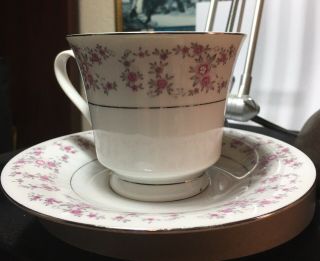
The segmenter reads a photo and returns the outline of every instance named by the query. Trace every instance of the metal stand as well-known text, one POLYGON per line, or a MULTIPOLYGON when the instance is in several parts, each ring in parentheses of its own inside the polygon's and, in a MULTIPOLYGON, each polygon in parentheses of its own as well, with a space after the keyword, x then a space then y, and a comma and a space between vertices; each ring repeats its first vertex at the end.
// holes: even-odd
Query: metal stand
MULTIPOLYGON (((229 95, 227 103, 226 118, 228 119, 245 122, 250 120, 257 116, 260 110, 259 105, 249 96, 251 84, 253 63, 259 31, 263 8, 264 0, 257 0, 255 8, 251 31, 249 37, 249 42, 245 64, 243 73, 241 79, 239 90, 237 95, 229 95)), ((241 29, 246 0, 236 0, 227 0, 231 1, 231 5, 227 22, 226 29, 227 32, 233 32, 235 22, 238 11, 240 8, 237 23, 237 32, 240 32, 241 29)), ((224 0, 212 0, 210 4, 209 13, 206 25, 206 31, 210 31, 212 30, 216 13, 218 2, 224 0)))

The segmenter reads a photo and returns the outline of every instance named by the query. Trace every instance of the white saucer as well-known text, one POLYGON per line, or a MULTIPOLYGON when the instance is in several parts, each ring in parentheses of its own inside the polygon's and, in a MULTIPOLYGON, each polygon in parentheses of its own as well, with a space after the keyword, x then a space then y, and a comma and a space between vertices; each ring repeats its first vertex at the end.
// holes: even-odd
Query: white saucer
POLYGON ((222 157, 216 165, 207 171, 210 178, 210 184, 203 192, 191 198, 172 202, 156 203, 134 201, 120 196, 111 190, 109 186, 110 171, 98 163, 95 153, 92 132, 85 132, 62 137, 39 144, 24 151, 12 159, 3 170, 1 177, 1 182, 5 192, 14 202, 35 214, 54 222, 70 224, 86 227, 97 227, 110 230, 121 230, 127 233, 134 232, 149 232, 176 231, 214 228, 247 222, 276 212, 302 198, 313 186, 316 175, 314 166, 307 156, 295 148, 283 142, 266 136, 239 130, 225 129, 222 157), (251 175, 240 181, 226 174, 226 171, 240 176, 249 171, 251 175))
POLYGON ((225 129, 222 156, 218 162, 205 173, 210 179, 209 186, 201 193, 194 197, 173 202, 154 203, 134 201, 120 196, 111 190, 109 184, 110 172, 98 163, 96 158, 92 132, 85 132, 62 137, 42 143, 26 150, 15 157, 6 165, 1 176, 1 182, 5 193, 17 205, 39 217, 44 226, 55 236, 77 247, 100 254, 123 259, 148 260, 220 260, 243 256, 259 252, 278 245, 292 238, 302 231, 311 221, 315 207, 315 169, 309 158, 297 149, 281 141, 265 136, 249 132, 230 129, 225 129), (236 180, 244 175, 244 179, 236 180))

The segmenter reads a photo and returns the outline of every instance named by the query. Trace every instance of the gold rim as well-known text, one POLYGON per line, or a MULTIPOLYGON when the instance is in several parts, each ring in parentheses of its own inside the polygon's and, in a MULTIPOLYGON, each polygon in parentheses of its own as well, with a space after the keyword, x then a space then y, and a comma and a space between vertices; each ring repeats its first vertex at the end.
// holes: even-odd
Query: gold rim
POLYGON ((66 36, 67 38, 74 37, 96 36, 110 35, 116 35, 120 36, 129 35, 184 35, 182 34, 191 35, 189 34, 196 35, 226 35, 239 36, 243 36, 247 35, 243 33, 231 32, 209 32, 189 31, 141 31, 137 32, 106 32, 94 33, 74 34, 69 34, 66 36))

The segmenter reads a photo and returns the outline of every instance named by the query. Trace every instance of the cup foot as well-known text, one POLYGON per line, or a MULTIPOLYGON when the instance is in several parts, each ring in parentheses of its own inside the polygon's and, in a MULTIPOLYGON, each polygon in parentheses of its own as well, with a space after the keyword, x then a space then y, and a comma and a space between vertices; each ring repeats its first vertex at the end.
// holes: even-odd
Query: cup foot
POLYGON ((120 178, 115 174, 112 175, 110 179, 110 185, 113 190, 120 195, 130 199, 142 201, 155 202, 162 202, 180 200, 188 198, 196 195, 200 193, 205 190, 208 186, 210 182, 210 178, 206 172, 204 172, 197 177, 193 179, 178 183, 166 184, 148 184, 136 183, 124 180, 120 178))

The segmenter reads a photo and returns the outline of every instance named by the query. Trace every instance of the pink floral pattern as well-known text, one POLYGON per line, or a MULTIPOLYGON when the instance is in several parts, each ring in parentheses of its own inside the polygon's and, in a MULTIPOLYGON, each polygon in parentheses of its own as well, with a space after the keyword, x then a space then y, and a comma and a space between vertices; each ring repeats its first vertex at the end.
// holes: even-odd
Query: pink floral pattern
POLYGON ((236 53, 233 44, 229 48, 219 47, 212 48, 207 45, 206 46, 196 43, 191 43, 191 46, 182 46, 178 45, 174 50, 176 55, 180 55, 184 58, 190 58, 194 60, 194 65, 190 66, 190 71, 193 89, 188 91, 188 95, 191 96, 204 92, 207 93, 210 91, 216 91, 220 93, 222 89, 227 88, 227 80, 220 76, 215 72, 215 68, 225 65, 227 61, 233 59, 236 53))
POLYGON ((150 68, 149 72, 148 72, 151 77, 148 83, 149 87, 148 95, 152 97, 153 96, 158 96, 165 92, 170 95, 174 95, 174 92, 172 80, 174 77, 168 70, 168 59, 172 52, 167 49, 160 49, 160 50, 156 48, 152 53, 156 58, 157 60, 153 62, 150 63, 150 68))
POLYGON ((78 47, 74 45, 72 45, 75 55, 80 62, 79 65, 83 79, 86 89, 102 90, 107 96, 111 90, 117 90, 117 83, 108 81, 103 77, 96 73, 94 73, 93 67, 97 65, 101 65, 105 61, 114 56, 113 51, 106 47, 102 47, 102 46, 98 44, 93 48, 88 48, 90 47, 82 48, 78 47))
MULTIPOLYGON (((24 195, 23 200, 18 202, 45 214, 55 213, 60 218, 77 222, 109 227, 124 228, 130 229, 131 223, 135 226, 150 228, 158 228, 169 227, 176 222, 186 222, 187 226, 193 226, 192 221, 204 222, 204 226, 228 223, 234 221, 236 217, 261 214, 276 210, 291 202, 295 195, 303 196, 313 183, 311 183, 302 190, 301 185, 306 174, 303 169, 307 163, 301 155, 296 153, 294 149, 286 144, 264 136, 252 135, 239 131, 227 130, 228 139, 224 139, 223 148, 223 153, 235 152, 250 158, 256 149, 259 153, 259 158, 249 164, 256 164, 257 168, 248 179, 250 180, 248 190, 237 196, 200 210, 192 212, 148 213, 105 210, 88 203, 76 195, 71 188, 61 187, 61 180, 69 171, 71 163, 75 169, 95 159, 92 131, 88 132, 72 135, 46 142, 31 148, 20 154, 7 165, 2 175, 5 184, 4 189, 14 200, 17 194, 24 195), (277 164, 281 164, 281 168, 276 171, 272 168, 277 164)), ((189 52, 200 52, 202 48, 198 49, 189 52)))
POLYGON ((118 60, 112 59, 117 56, 116 52, 107 47, 98 45, 94 48, 82 48, 72 45, 72 47, 80 64, 80 68, 86 88, 94 91, 103 90, 107 96, 112 91, 117 91, 118 86, 125 86, 135 92, 147 89, 146 94, 151 97, 156 97, 165 94, 175 97, 192 96, 202 93, 215 92, 219 93, 227 87, 228 80, 219 74, 217 68, 225 66, 227 62, 234 59, 236 54, 236 49, 232 44, 228 48, 222 47, 212 47, 194 42, 188 45, 183 46, 179 45, 170 49, 147 49, 140 46, 137 50, 125 50, 118 60), (178 56, 182 58, 182 62, 186 62, 191 64, 189 70, 190 86, 183 87, 174 85, 175 76, 172 71, 169 65, 171 59, 178 56), (114 62, 122 64, 123 69, 118 79, 110 76, 109 78, 115 80, 108 80, 97 73, 93 73, 95 67, 99 66, 109 61, 110 66, 116 65, 114 62), (143 71, 137 66, 137 62, 145 61, 149 66, 149 71, 143 71), (147 82, 144 82, 145 78, 147 82))
POLYGON ((143 89, 142 82, 143 78, 143 74, 139 71, 132 69, 132 65, 135 61, 136 60, 134 56, 141 58, 148 56, 149 56, 147 51, 143 52, 140 48, 138 54, 134 53, 130 50, 125 50, 124 53, 119 61, 121 63, 122 63, 125 69, 124 70, 121 74, 121 78, 124 83, 125 81, 125 85, 133 91, 135 92, 139 90, 139 89, 143 89))

